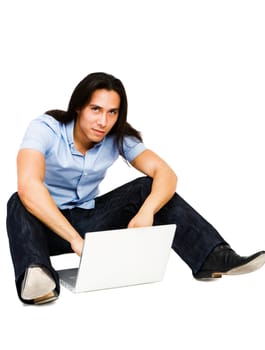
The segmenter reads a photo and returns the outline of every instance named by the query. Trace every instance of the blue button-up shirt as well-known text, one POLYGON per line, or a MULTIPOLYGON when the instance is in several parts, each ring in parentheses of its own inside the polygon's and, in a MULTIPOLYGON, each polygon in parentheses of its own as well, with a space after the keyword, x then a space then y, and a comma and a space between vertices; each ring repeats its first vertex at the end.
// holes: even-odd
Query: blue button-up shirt
MULTIPOLYGON (((75 148, 73 137, 74 121, 67 124, 62 124, 52 117, 45 114, 35 119, 29 124, 20 147, 20 149, 28 148, 38 150, 44 154, 46 163, 46 170, 44 182, 58 207, 62 209, 77 207, 89 209, 94 207, 95 203, 95 198, 99 193, 99 184, 104 179, 107 169, 116 161, 119 156, 119 152, 113 135, 107 136, 100 142, 83 155, 75 148)), ((144 144, 134 137, 124 137, 124 151, 126 160, 130 162, 143 151, 145 150, 144 144)))

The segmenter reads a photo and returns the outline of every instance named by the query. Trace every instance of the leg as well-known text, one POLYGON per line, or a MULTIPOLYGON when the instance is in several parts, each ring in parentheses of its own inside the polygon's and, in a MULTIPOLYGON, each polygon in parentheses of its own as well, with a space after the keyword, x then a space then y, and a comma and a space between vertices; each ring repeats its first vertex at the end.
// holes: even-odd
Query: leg
MULTIPOLYGON (((56 283, 56 291, 59 296, 60 289, 59 278, 57 273, 51 265, 50 256, 55 255, 72 252, 71 245, 50 230, 26 210, 16 193, 10 197, 7 206, 7 229, 9 240, 10 250, 15 272, 15 278, 18 296, 25 303, 33 304, 33 301, 27 301, 21 297, 21 288, 25 273, 30 266, 40 266, 49 271, 56 283)), ((111 193, 105 201, 104 197, 102 201, 99 200, 96 210, 87 210, 78 208, 63 210, 62 213, 77 230, 82 236, 85 232, 115 228, 126 227, 129 220, 128 215, 132 215, 129 209, 120 216, 120 207, 122 197, 126 197, 126 193, 122 188, 120 194, 115 196, 111 193), (112 214, 109 216, 110 208, 112 209, 112 214), (113 200, 108 200, 113 197, 113 200)), ((136 206, 134 210, 138 210, 136 206)))
MULTIPOLYGON (((221 277, 222 274, 235 274, 251 272, 262 266, 265 262, 265 252, 261 251, 248 257, 242 257, 236 254, 224 240, 212 225, 210 224, 176 193, 171 200, 155 215, 154 225, 176 223, 177 227, 172 247, 189 266, 192 270, 194 277, 199 279, 206 278, 221 277)), ((91 211, 90 220, 86 224, 86 220, 78 220, 80 232, 85 232, 91 230, 97 230, 112 229, 126 227, 131 218, 136 214, 143 202, 150 192, 152 181, 149 177, 142 177, 122 186, 115 190, 96 199, 96 208, 91 211)))
POLYGON ((216 246, 227 243, 224 240, 212 225, 209 223, 196 211, 176 193, 171 200, 159 211, 155 217, 155 224, 166 224, 173 223, 177 224, 177 227, 172 247, 175 252, 189 265, 193 273, 195 273, 199 270, 206 258, 216 246))
POLYGON ((7 205, 7 229, 9 240, 10 250, 15 272, 15 278, 18 296, 25 303, 33 304, 33 300, 24 300, 21 296, 21 287, 24 277, 26 269, 31 265, 44 267, 50 273, 56 284, 56 291, 58 295, 60 291, 59 279, 57 273, 53 268, 51 264, 47 237, 50 235, 54 235, 38 220, 25 209, 16 193, 11 196, 11 197, 7 205))

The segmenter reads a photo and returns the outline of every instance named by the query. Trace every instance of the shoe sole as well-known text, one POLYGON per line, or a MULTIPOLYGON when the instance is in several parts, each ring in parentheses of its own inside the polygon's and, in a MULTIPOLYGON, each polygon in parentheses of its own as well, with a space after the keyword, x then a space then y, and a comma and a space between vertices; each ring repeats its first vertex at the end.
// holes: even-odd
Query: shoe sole
POLYGON ((265 261, 265 254, 262 254, 260 255, 251 261, 246 264, 239 266, 221 274, 228 275, 236 275, 250 273, 255 271, 259 269, 264 265, 265 261))
MULTIPOLYGON (((212 281, 218 278, 221 278, 223 274, 224 275, 237 275, 250 273, 255 271, 259 269, 264 265, 265 261, 265 253, 263 253, 251 261, 247 263, 237 267, 231 269, 225 272, 214 272, 209 275, 204 277, 202 275, 201 279, 200 277, 195 278, 201 281, 212 281)), ((207 274, 207 273, 208 272, 204 273, 207 274)))
POLYGON ((32 267, 29 267, 26 271, 24 279, 22 285, 21 297, 25 300, 33 300, 43 296, 52 291, 55 289, 56 285, 53 279, 45 272, 43 268, 36 266, 32 267))
POLYGON ((263 255, 260 255, 251 261, 243 265, 236 267, 225 272, 216 272, 212 273, 211 277, 214 278, 221 278, 223 274, 224 275, 237 275, 250 273, 255 271, 259 269, 264 265, 265 261, 265 254, 261 254, 263 255))
POLYGON ((41 305, 45 304, 50 303, 58 299, 58 295, 57 294, 54 290, 53 292, 51 292, 41 297, 34 299, 34 304, 37 305, 41 305))

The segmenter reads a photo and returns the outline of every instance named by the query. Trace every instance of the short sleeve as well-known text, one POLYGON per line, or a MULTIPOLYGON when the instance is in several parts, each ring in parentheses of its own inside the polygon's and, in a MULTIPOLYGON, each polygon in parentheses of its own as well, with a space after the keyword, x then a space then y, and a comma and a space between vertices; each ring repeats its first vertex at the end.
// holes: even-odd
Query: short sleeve
POLYGON ((137 138, 129 136, 127 136, 124 138, 123 147, 125 158, 127 161, 131 162, 141 153, 146 149, 145 145, 140 141, 137 138))
POLYGON ((56 131, 58 123, 54 118, 47 115, 42 116, 37 118, 31 121, 25 133, 21 144, 19 149, 31 148, 29 149, 34 149, 39 151, 45 155, 47 155, 53 144, 56 136, 56 131))

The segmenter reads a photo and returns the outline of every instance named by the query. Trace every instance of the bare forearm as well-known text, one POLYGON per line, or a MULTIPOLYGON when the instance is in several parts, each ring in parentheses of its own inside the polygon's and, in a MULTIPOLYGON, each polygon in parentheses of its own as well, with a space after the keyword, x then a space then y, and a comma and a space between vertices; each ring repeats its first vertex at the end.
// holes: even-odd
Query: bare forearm
POLYGON ((128 224, 128 227, 138 227, 149 226, 153 225, 154 217, 155 214, 171 199, 174 194, 176 189, 177 179, 176 175, 172 171, 168 171, 164 169, 154 174, 152 186, 150 193, 137 213, 130 221, 128 224))
POLYGON ((152 213, 153 215, 159 211, 172 197, 176 191, 177 181, 177 177, 175 173, 169 168, 165 169, 160 169, 154 174, 151 191, 149 196, 147 197, 140 210, 152 213))

